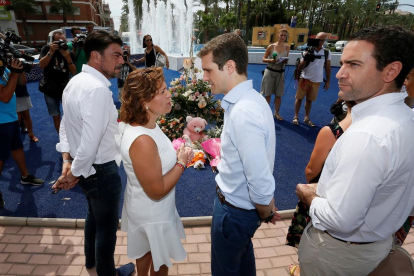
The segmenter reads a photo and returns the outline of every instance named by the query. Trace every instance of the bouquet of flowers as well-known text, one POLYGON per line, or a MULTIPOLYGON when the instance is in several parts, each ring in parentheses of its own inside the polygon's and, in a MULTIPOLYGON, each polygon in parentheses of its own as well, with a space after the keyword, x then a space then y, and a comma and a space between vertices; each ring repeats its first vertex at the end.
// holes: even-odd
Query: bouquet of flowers
POLYGON ((181 138, 183 134, 183 131, 185 127, 185 121, 183 117, 177 118, 169 118, 164 115, 160 117, 159 117, 157 121, 157 123, 166 136, 170 138, 170 140, 181 138))

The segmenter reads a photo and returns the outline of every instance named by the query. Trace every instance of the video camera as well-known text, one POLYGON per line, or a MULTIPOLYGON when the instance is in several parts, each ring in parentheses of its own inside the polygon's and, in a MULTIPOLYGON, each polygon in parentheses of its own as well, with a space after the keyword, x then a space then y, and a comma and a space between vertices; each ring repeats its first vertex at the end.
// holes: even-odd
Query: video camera
POLYGON ((34 59, 33 57, 23 54, 12 46, 9 44, 12 42, 17 44, 21 42, 21 37, 11 32, 6 32, 4 42, 0 42, 0 57, 7 61, 10 64, 9 56, 10 57, 17 59, 23 59, 25 60, 21 60, 23 67, 24 71, 29 72, 31 71, 34 59))
POLYGON ((130 53, 126 50, 124 50, 123 53, 123 57, 124 61, 127 61, 129 54, 130 53))
POLYGON ((321 39, 309 38, 307 42, 307 46, 309 46, 309 47, 305 56, 304 55, 304 60, 307 62, 312 62, 316 59, 321 59, 322 56, 316 56, 314 53, 316 47, 319 47, 321 39))
POLYGON ((76 47, 81 47, 81 49, 84 45, 85 39, 86 41, 87 34, 85 33, 79 33, 81 34, 76 34, 77 41, 72 44, 76 47))

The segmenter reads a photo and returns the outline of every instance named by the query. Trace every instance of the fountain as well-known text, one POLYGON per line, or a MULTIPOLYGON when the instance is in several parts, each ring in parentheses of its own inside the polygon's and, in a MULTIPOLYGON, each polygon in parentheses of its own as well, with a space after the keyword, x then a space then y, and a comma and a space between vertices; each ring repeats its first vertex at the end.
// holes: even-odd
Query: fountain
MULTIPOLYGON (((182 0, 174 1, 175 5, 171 3, 173 0, 150 0, 148 1, 144 0, 142 3, 142 19, 137 27, 134 13, 130 12, 128 19, 131 35, 131 53, 144 53, 141 43, 144 35, 148 34, 152 35, 153 43, 159 46, 166 52, 169 57, 171 69, 178 70, 182 68, 182 61, 189 56, 192 32, 193 28, 193 0, 182 0), (141 30, 138 34, 137 29, 141 30)), ((132 6, 133 0, 128 0, 129 11, 133 10, 132 6)))

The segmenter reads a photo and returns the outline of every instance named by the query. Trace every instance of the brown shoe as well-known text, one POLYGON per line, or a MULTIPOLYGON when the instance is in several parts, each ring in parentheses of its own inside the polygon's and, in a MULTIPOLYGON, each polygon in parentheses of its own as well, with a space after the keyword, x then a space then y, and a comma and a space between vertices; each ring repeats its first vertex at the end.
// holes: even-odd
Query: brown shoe
POLYGON ((308 118, 304 118, 304 123, 312 127, 315 127, 315 124, 308 118))
POLYGON ((284 120, 283 117, 280 116, 279 113, 275 112, 274 115, 274 117, 278 120, 283 121, 284 120))
POLYGON ((292 123, 295 125, 299 125, 299 122, 297 117, 295 117, 294 119, 293 117, 292 123))

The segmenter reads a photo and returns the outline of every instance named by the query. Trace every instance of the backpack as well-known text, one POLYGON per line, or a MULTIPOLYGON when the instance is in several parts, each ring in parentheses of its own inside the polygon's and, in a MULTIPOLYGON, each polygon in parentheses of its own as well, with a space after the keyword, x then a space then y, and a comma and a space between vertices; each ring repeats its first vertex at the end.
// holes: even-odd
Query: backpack
MULTIPOLYGON (((311 63, 308 60, 305 65, 305 66, 302 70, 298 70, 298 67, 300 63, 301 57, 298 57, 296 61, 295 61, 294 78, 295 80, 299 80, 303 70, 304 69, 311 63)), ((324 67, 326 67, 326 61, 329 54, 329 50, 328 49, 324 49, 324 53, 325 59, 324 67)), ((303 52, 302 55, 303 57, 303 52)))

